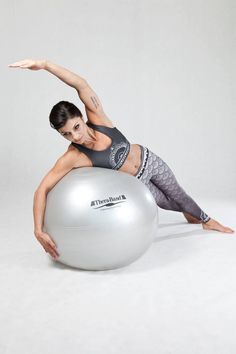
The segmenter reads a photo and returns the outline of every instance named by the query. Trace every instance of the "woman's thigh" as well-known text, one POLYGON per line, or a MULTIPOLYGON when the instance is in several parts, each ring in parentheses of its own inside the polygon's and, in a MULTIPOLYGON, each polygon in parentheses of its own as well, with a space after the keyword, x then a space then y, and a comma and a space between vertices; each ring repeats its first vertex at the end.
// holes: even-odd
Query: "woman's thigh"
POLYGON ((143 169, 142 174, 139 178, 143 183, 148 184, 150 180, 162 193, 166 195, 167 199, 171 199, 177 201, 179 197, 185 195, 187 196, 184 190, 179 184, 173 172, 166 162, 159 156, 154 153, 149 149, 148 150, 145 167, 143 169))
MULTIPOLYGON (((169 204, 175 205, 176 209, 179 205, 179 210, 186 212, 203 221, 203 222, 207 222, 210 218, 189 195, 185 191, 179 184, 173 172, 167 163, 149 149, 145 147, 141 146, 142 150, 142 162, 138 172, 135 177, 139 179, 155 192, 156 198, 157 201, 161 200, 162 205, 164 205, 164 197, 172 203, 169 204), (158 189, 154 189, 153 185, 158 189)), ((170 210, 176 210, 175 208, 170 210)))
POLYGON ((159 165, 156 161, 156 154, 154 157, 152 152, 146 147, 140 145, 141 149, 141 165, 135 177, 136 177, 142 182, 146 185, 151 192, 158 206, 164 209, 177 211, 181 211, 181 209, 179 205, 175 201, 170 199, 157 185, 153 183, 152 178, 154 176, 159 165))

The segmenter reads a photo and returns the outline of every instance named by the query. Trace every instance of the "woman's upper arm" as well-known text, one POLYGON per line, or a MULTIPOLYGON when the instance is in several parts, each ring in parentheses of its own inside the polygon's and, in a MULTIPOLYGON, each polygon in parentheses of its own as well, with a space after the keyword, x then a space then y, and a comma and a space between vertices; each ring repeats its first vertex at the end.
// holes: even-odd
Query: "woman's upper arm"
POLYGON ((87 109, 95 113, 99 113, 103 112, 103 108, 101 102, 99 98, 95 92, 88 83, 86 80, 83 88, 79 87, 81 88, 76 89, 78 93, 79 97, 84 104, 87 109))
MULTIPOLYGON (((69 172, 74 168, 76 156, 79 154, 74 151, 69 150, 58 159, 55 164, 47 174, 45 175, 37 189, 36 192, 40 190, 45 192, 48 193, 59 181, 61 179, 69 172)), ((77 158, 78 161, 78 156, 77 158)))
POLYGON ((80 89, 77 89, 78 94, 82 102, 84 103, 87 117, 90 122, 94 124, 112 124, 112 122, 105 113, 101 102, 99 98, 95 92, 91 87, 86 80, 86 86, 80 89))

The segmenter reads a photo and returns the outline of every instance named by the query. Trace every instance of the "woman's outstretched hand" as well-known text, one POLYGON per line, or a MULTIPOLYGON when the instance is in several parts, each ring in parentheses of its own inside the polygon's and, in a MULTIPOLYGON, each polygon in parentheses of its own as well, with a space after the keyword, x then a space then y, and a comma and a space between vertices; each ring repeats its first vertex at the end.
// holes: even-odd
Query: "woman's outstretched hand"
POLYGON ((55 261, 59 256, 59 253, 58 253, 56 244, 55 243, 52 239, 47 233, 43 232, 38 232, 40 233, 35 233, 35 235, 37 239, 41 244, 46 252, 50 254, 55 261))
POLYGON ((8 67, 14 68, 21 67, 19 68, 25 69, 36 70, 45 69, 46 64, 46 60, 41 60, 25 59, 25 60, 14 62, 16 63, 8 64, 8 67))

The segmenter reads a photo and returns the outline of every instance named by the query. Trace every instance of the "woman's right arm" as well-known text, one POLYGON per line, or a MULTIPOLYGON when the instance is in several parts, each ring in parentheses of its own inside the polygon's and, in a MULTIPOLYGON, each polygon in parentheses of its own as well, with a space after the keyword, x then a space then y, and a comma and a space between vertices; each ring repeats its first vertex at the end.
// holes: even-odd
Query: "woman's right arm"
POLYGON ((45 210, 46 206, 46 201, 48 192, 55 186, 57 182, 71 170, 72 170, 75 165, 76 160, 78 164, 78 151, 68 150, 64 155, 59 158, 51 170, 47 174, 43 179, 34 194, 33 205, 34 229, 34 233, 37 239, 41 244, 47 253, 48 252, 55 260, 59 255, 55 247, 57 247, 55 243, 49 235, 43 231, 44 217, 45 210))
POLYGON ((55 261, 59 255, 58 251, 57 250, 57 246, 50 236, 42 230, 43 226, 43 220, 46 203, 46 193, 44 192, 40 193, 40 191, 37 193, 35 193, 34 198, 34 204, 33 208, 34 218, 35 228, 34 233, 36 238, 41 244, 46 252, 50 254, 55 261))

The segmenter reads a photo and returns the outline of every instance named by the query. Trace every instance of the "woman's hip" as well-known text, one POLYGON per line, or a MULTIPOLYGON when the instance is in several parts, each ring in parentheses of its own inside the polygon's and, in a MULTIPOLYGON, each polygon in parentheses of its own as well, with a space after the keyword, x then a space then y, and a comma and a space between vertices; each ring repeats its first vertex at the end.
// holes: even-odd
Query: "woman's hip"
POLYGON ((172 172, 168 165, 157 155, 148 148, 145 146, 140 145, 141 151, 141 163, 139 168, 136 174, 135 173, 135 177, 142 181, 142 182, 147 183, 156 175, 162 175, 164 179, 167 178, 168 173, 172 175, 172 172))
POLYGON ((135 177, 139 179, 142 177, 147 165, 148 159, 150 154, 150 150, 146 147, 139 144, 141 151, 141 162, 138 170, 134 176, 135 177))

